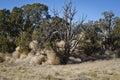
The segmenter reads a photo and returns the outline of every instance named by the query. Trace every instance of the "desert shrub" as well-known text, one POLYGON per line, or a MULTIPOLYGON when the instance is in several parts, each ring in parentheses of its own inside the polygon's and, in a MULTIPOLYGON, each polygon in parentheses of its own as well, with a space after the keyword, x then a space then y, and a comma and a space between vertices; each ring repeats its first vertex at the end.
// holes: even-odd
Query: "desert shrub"
POLYGON ((60 59, 53 50, 46 50, 47 58, 47 63, 50 64, 56 65, 60 64, 60 59))
POLYGON ((21 51, 28 51, 29 49, 29 43, 32 41, 31 36, 28 32, 23 32, 17 40, 16 43, 19 47, 20 46, 21 51))
POLYGON ((87 44, 84 45, 86 46, 82 46, 82 48, 84 51, 84 53, 88 55, 88 56, 93 55, 100 51, 100 48, 98 44, 87 43, 87 44))
POLYGON ((120 20, 119 18, 116 22, 116 26, 114 27, 112 36, 113 44, 115 48, 120 48, 120 20))
POLYGON ((0 35, 0 51, 4 53, 8 51, 8 39, 4 36, 0 35))

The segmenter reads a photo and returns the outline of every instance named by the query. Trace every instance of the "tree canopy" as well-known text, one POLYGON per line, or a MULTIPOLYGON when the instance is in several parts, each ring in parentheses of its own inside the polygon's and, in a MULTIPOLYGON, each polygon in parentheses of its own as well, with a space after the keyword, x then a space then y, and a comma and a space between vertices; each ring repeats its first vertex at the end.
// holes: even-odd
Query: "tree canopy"
POLYGON ((103 54, 103 50, 112 50, 119 49, 120 47, 120 19, 119 17, 115 17, 115 14, 111 11, 106 11, 101 14, 105 17, 104 18, 94 21, 89 21, 85 23, 85 21, 84 23, 85 17, 83 16, 82 20, 78 23, 74 23, 74 17, 76 13, 77 12, 75 8, 74 9, 71 2, 70 2, 63 7, 63 17, 60 17, 58 13, 55 10, 53 16, 48 12, 49 8, 48 6, 40 3, 28 4, 24 5, 21 7, 14 7, 11 11, 6 9, 1 9, 0 12, 0 52, 4 52, 3 53, 7 52, 12 53, 18 45, 22 50, 29 49, 29 43, 33 40, 37 40, 39 43, 39 47, 42 49, 47 49, 47 48, 51 49, 60 57, 61 61, 62 64, 66 64, 68 60, 68 58, 72 55, 74 55, 75 51, 78 51, 78 53, 83 53, 89 56, 98 53, 103 54), (64 45, 61 49, 58 45, 59 41, 64 41, 64 45))

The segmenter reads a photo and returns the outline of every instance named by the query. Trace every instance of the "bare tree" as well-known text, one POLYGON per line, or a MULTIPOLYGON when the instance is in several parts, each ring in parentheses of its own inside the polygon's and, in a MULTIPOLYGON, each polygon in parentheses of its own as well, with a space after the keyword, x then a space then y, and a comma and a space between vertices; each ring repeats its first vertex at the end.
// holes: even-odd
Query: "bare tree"
POLYGON ((49 43, 51 48, 53 49, 56 54, 60 59, 61 64, 67 64, 68 61, 71 54, 74 52, 81 40, 79 36, 75 31, 75 30, 79 29, 82 25, 84 21, 84 18, 82 18, 82 19, 79 26, 75 26, 73 20, 74 22, 74 17, 76 13, 76 9, 74 8, 73 10, 72 5, 72 3, 71 2, 67 4, 63 7, 64 13, 64 18, 61 18, 56 15, 54 16, 56 17, 52 17, 50 21, 49 19, 49 27, 45 26, 46 30, 47 30, 45 34, 46 34, 46 39, 48 43, 49 43), (61 48, 56 44, 61 41, 64 42, 64 46, 63 46, 61 51, 61 48))

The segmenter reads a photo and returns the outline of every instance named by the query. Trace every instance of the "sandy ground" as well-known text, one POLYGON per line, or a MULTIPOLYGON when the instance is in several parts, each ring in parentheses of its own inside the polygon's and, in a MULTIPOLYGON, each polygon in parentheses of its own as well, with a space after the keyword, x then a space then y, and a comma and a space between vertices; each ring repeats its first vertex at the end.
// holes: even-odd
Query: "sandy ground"
POLYGON ((111 60, 102 60, 91 62, 86 62, 78 64, 61 65, 35 65, 37 66, 29 65, 12 64, 6 63, 0 63, 0 80, 120 80, 120 59, 113 59, 111 60))

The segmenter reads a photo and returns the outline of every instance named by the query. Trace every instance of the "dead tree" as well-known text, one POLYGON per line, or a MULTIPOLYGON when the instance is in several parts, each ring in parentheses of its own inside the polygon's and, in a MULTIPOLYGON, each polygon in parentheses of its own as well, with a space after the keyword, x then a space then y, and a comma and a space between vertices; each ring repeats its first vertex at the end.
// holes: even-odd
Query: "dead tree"
POLYGON ((75 14, 76 14, 76 9, 74 9, 72 8, 72 4, 71 2, 67 4, 66 4, 64 8, 63 7, 64 13, 64 18, 61 18, 55 15, 55 17, 51 18, 49 25, 49 27, 45 26, 47 27, 46 30, 47 28, 46 34, 47 32, 46 36, 47 34, 46 39, 48 43, 49 41, 50 46, 56 54, 60 59, 61 64, 67 64, 68 61, 70 56, 75 50, 80 42, 81 42, 81 39, 78 34, 74 31, 78 29, 82 26, 83 21, 84 23, 84 19, 83 17, 80 23, 78 28, 78 25, 76 28, 75 25, 72 24, 75 22, 73 22, 75 14), (61 40, 65 42, 65 44, 62 50, 60 48, 57 44, 57 42, 61 41, 61 40))

